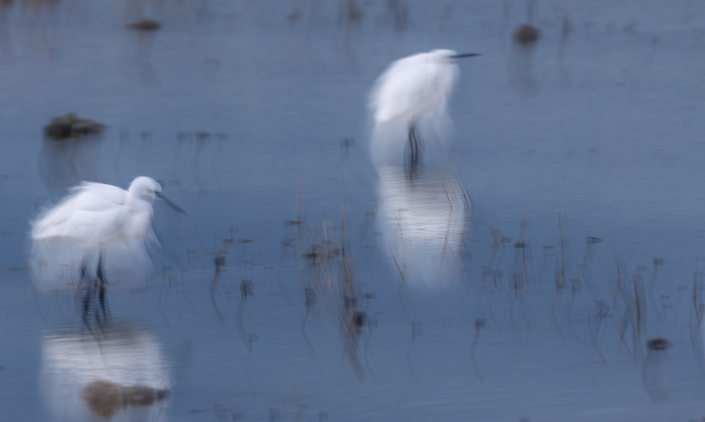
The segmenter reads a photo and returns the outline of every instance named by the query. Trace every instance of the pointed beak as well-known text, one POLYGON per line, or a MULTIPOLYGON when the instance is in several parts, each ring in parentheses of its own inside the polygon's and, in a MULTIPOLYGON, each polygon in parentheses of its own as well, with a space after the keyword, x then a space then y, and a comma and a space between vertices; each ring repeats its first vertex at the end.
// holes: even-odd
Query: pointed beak
POLYGON ((159 192, 155 192, 156 196, 161 200, 173 208, 173 209, 182 214, 186 214, 186 212, 174 203, 163 194, 163 193, 159 192))
POLYGON ((479 56, 482 54, 476 53, 467 53, 463 54, 459 54, 451 56, 449 57, 453 59, 472 57, 479 56))

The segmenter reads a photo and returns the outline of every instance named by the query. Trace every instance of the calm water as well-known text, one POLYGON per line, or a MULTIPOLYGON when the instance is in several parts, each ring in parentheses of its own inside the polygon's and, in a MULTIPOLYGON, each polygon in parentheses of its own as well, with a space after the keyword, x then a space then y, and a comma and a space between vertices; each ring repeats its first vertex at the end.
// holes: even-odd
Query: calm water
POLYGON ((170 391, 170 397, 148 406, 131 405, 112 414, 111 420, 399 421, 691 421, 705 416, 705 378, 700 316, 704 309, 705 225, 704 119, 705 6, 695 1, 570 2, 252 1, 128 2, 120 6, 76 0, 14 2, 0 6, 0 256, 0 400, 3 420, 103 420, 86 401, 86 385, 97 380, 170 391), (107 325, 89 330, 81 321, 81 291, 77 291, 79 252, 63 249, 39 277, 28 236, 30 221, 83 179, 126 187, 138 174, 160 179, 168 196, 189 213, 183 217, 157 202, 154 227, 163 249, 150 251, 154 267, 146 271, 127 254, 108 254, 107 325), (377 76, 396 58, 439 47, 484 54, 461 63, 461 79, 449 108, 454 127, 447 145, 412 185, 400 171, 375 169, 367 146, 371 131, 366 98, 377 76), (41 128, 53 117, 70 112, 109 125, 103 137, 59 142, 44 139, 41 128), (541 38, 533 48, 512 45, 511 32, 527 20, 541 29, 541 38), (146 15, 164 24, 157 32, 139 33, 124 26, 146 15), (649 350, 645 342, 660 336, 672 343, 668 350, 649 350), (215 258, 226 262, 216 273, 215 258))

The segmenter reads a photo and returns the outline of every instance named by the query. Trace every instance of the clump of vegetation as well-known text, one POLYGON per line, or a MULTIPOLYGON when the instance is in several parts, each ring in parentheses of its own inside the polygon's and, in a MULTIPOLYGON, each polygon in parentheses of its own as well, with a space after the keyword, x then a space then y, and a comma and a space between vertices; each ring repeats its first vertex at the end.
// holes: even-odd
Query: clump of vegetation
POLYGON ((155 31, 161 28, 161 24, 156 21, 148 19, 142 19, 138 21, 127 25, 128 28, 141 31, 155 31))
POLYGON ((130 406, 135 407, 148 406, 167 398, 170 394, 169 390, 151 388, 147 386, 123 386, 114 382, 103 380, 96 380, 86 386, 82 392, 82 396, 94 413, 100 416, 107 417, 111 416, 123 408, 130 406))
POLYGON ((533 44, 540 38, 540 33, 539 29, 532 25, 528 24, 523 24, 514 31, 513 35, 513 39, 515 43, 524 45, 533 44))
POLYGON ((103 133, 105 129, 105 125, 89 120, 80 118, 76 115, 72 113, 65 114, 67 115, 52 118, 51 122, 44 127, 44 134, 48 137, 55 140, 61 140, 71 138, 77 138, 94 135, 99 135, 103 133))

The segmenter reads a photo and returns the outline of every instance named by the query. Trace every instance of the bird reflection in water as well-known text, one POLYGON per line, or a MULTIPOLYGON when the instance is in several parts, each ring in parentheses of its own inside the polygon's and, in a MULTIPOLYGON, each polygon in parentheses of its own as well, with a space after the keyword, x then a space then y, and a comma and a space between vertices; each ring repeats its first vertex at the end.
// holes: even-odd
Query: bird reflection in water
POLYGON ((162 420, 164 401, 169 395, 170 383, 167 366, 163 358, 160 344, 148 330, 129 324, 114 324, 102 328, 98 334, 85 330, 61 330, 45 336, 43 340, 42 371, 42 388, 49 407, 57 420, 83 421, 96 420, 96 416, 106 417, 113 421, 145 420, 154 421, 162 420))
POLYGON ((445 285, 449 285, 457 276, 464 233, 467 227, 471 204, 468 196, 458 180, 442 172, 429 170, 417 173, 413 179, 408 178, 403 167, 383 167, 379 172, 378 195, 380 199, 378 206, 378 219, 383 236, 384 248, 389 260, 400 275, 403 283, 410 287, 423 287, 433 289, 445 285))

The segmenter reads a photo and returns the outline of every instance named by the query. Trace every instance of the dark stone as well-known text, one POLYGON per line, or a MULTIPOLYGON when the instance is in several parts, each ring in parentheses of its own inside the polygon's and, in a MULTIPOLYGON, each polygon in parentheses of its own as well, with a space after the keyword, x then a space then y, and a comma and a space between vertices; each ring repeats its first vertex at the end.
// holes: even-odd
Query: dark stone
POLYGON ((153 20, 147 19, 143 19, 136 22, 127 25, 128 28, 137 30, 142 31, 154 31, 160 29, 161 25, 159 22, 153 20))
POLYGON ((105 129, 105 125, 86 119, 80 119, 74 113, 70 113, 63 116, 52 118, 51 122, 44 127, 44 132, 47 137, 56 140, 61 140, 69 138, 77 138, 87 136, 102 134, 105 129))
POLYGON ((664 350, 670 347, 670 342, 663 338, 656 338, 649 340, 647 343, 647 347, 652 350, 664 350))
POLYGON ((540 31, 535 27, 528 24, 522 25, 514 31, 513 36, 514 41, 519 44, 530 44, 535 42, 539 39, 540 35, 540 31))

